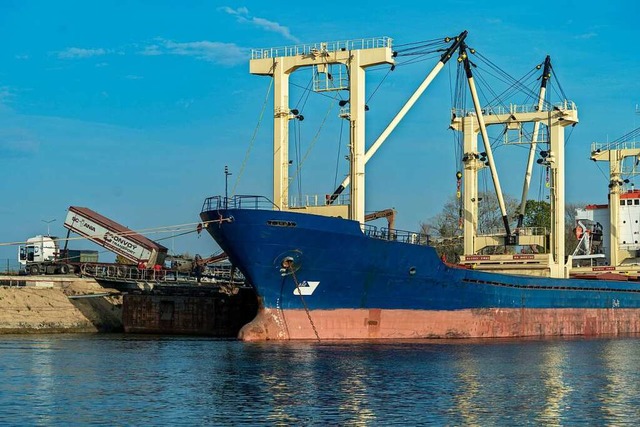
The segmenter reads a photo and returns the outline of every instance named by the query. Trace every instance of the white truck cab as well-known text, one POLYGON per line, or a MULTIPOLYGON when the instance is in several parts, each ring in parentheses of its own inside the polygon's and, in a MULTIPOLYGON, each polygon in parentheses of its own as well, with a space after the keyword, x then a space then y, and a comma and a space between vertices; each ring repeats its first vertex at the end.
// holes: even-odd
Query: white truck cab
POLYGON ((18 247, 18 260, 21 266, 21 269, 31 274, 36 274, 40 272, 42 266, 56 261, 59 254, 59 247, 55 237, 49 236, 38 235, 27 239, 26 244, 18 247))

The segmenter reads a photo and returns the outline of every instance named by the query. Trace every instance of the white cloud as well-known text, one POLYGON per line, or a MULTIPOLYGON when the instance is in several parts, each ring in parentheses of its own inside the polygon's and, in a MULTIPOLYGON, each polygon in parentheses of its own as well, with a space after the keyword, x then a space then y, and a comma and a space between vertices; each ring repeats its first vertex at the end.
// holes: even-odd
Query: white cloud
POLYGON ((190 98, 188 99, 180 99, 180 100, 176 102, 176 105, 185 109, 189 108, 194 102, 194 99, 190 98))
MULTIPOLYGON (((137 50, 136 54, 148 56, 171 55, 187 56, 194 57, 200 60, 226 65, 234 65, 246 62, 249 55, 248 49, 242 48, 232 43, 228 43, 203 40, 204 41, 182 42, 178 42, 159 38, 154 41, 146 45, 136 45, 137 50)), ((73 47, 53 53, 62 59, 78 59, 96 57, 100 57, 108 55, 125 55, 132 52, 122 49, 110 49, 98 48, 88 49, 73 47)), ((95 64, 95 67, 104 67, 110 65, 105 61, 95 64)), ((141 77, 130 75, 125 78, 135 79, 141 77)))
POLYGON ((86 58, 107 55, 108 51, 102 48, 88 49, 83 48, 71 47, 57 53, 58 58, 64 59, 86 58))
POLYGON ((238 9, 234 9, 230 7, 226 6, 224 6, 217 9, 220 10, 231 15, 233 15, 242 18, 248 16, 249 12, 247 8, 245 7, 239 7, 238 9))
POLYGON ((149 45, 144 47, 142 51, 138 52, 141 54, 147 56, 153 56, 162 55, 163 53, 160 46, 155 44, 153 45, 149 45))
POLYGON ((181 42, 177 42, 169 40, 160 40, 158 44, 151 45, 147 46, 139 53, 143 55, 161 55, 166 54, 171 55, 190 56, 205 61, 227 65, 235 65, 241 63, 246 62, 248 57, 248 52, 244 49, 232 43, 215 42, 211 41, 181 42))
POLYGON ((0 103, 4 103, 8 98, 12 96, 10 89, 8 86, 4 86, 0 87, 0 103))
POLYGON ((0 133, 0 152, 4 158, 20 158, 31 157, 38 152, 40 144, 27 135, 14 129, 7 132, 0 133))
POLYGON ((14 90, 13 90, 8 86, 0 86, 0 111, 3 109, 9 109, 8 105, 10 102, 15 96, 14 90))
POLYGON ((272 32, 278 33, 287 39, 292 41, 295 43, 300 43, 299 39, 292 35, 288 27, 282 25, 276 22, 259 17, 251 17, 249 14, 249 10, 245 7, 240 7, 236 9, 226 6, 224 6, 217 9, 221 11, 236 17, 239 22, 248 22, 261 29, 272 32))
POLYGON ((588 33, 582 34, 574 36, 575 39, 590 39, 596 37, 597 37, 598 34, 594 32, 590 32, 588 33))
POLYGON ((268 31, 276 32, 276 33, 280 34, 287 39, 292 41, 295 43, 301 42, 295 37, 291 34, 289 28, 263 18, 253 17, 252 21, 255 25, 268 31))
POLYGON ((15 58, 21 60, 26 60, 30 59, 30 56, 27 54, 19 54, 15 55, 15 58))
POLYGON ((130 74, 125 76, 125 79, 132 80, 139 80, 144 78, 142 76, 130 74))

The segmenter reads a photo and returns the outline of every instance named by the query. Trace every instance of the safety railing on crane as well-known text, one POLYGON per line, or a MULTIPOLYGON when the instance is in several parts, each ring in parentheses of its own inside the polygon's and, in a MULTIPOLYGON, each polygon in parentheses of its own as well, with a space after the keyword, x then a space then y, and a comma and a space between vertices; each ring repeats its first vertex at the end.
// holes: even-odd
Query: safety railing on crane
POLYGON ((366 38, 342 41, 322 42, 307 44, 301 44, 290 46, 260 49, 251 49, 251 60, 260 59, 295 56, 302 55, 317 55, 325 53, 340 51, 360 50, 374 48, 382 48, 386 47, 391 48, 392 44, 392 39, 385 36, 380 37, 366 38))
MULTIPOLYGON (((487 106, 482 108, 483 115, 509 115, 527 113, 532 113, 542 111, 551 111, 555 110, 564 111, 573 111, 578 109, 576 105, 573 101, 567 100, 551 104, 546 104, 540 109, 537 104, 510 104, 508 107, 504 106, 487 106)), ((452 114, 456 117, 463 117, 470 114, 475 115, 475 110, 452 108, 452 114)))
MULTIPOLYGON (((317 195, 305 195, 291 196, 289 199, 289 207, 293 208, 302 207, 306 207, 321 206, 326 205, 328 200, 331 196, 327 194, 321 195, 315 194, 317 195)), ((339 195, 332 205, 348 205, 350 202, 350 195, 347 193, 339 195)))

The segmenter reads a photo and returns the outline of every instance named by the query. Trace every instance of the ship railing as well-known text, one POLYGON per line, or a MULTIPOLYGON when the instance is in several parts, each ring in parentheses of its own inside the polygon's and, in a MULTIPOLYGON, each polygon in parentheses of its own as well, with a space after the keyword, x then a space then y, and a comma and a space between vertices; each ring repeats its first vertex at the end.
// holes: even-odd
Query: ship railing
POLYGON ((113 281, 128 282, 182 283, 197 282, 201 281, 208 282, 216 282, 237 284, 245 282, 245 278, 239 270, 234 268, 230 265, 224 265, 206 266, 199 274, 194 271, 182 271, 171 269, 162 269, 156 270, 151 268, 141 269, 136 266, 121 264, 122 265, 91 263, 86 263, 81 266, 80 273, 84 276, 113 281))
MULTIPOLYGON (((293 208, 297 208, 319 206, 323 206, 327 205, 331 195, 326 194, 320 195, 314 194, 316 195, 304 195, 294 196, 290 197, 289 207, 293 208)), ((350 205, 350 199, 349 194, 341 194, 330 204, 337 205, 350 205)))
MULTIPOLYGON (((578 110, 575 102, 568 100, 565 100, 551 104, 545 103, 540 109, 537 104, 510 104, 509 107, 500 105, 496 106, 486 106, 481 109, 483 115, 509 115, 525 113, 533 113, 543 111, 550 111, 554 110, 567 111, 578 110)), ((456 117, 462 117, 476 114, 475 110, 462 109, 458 108, 452 108, 452 114, 456 117)))
POLYGON ((251 49, 251 60, 271 58, 312 55, 315 56, 323 55, 332 52, 358 50, 376 48, 391 48, 392 44, 392 39, 386 36, 365 38, 358 39, 329 42, 320 42, 309 44, 302 44, 291 46, 261 49, 251 49))
POLYGON ((269 199, 263 196, 247 195, 236 195, 231 197, 219 196, 213 196, 206 199, 203 204, 202 211, 203 212, 226 209, 244 209, 279 210, 279 208, 269 199))
POLYGON ((429 235, 421 233, 410 231, 394 229, 384 228, 379 229, 375 226, 369 225, 364 225, 364 234, 370 237, 384 240, 395 241, 418 245, 430 245, 431 243, 429 235))

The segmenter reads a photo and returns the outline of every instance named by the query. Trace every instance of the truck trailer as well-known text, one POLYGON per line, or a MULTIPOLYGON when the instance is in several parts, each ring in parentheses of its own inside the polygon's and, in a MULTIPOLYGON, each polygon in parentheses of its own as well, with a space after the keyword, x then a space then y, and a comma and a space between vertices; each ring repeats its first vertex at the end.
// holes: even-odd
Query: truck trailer
MULTIPOLYGON (((69 231, 65 242, 67 242, 71 231, 130 261, 134 264, 148 268, 163 264, 168 252, 167 248, 124 226, 86 207, 70 206, 64 224, 69 231)), ((98 251, 92 251, 67 249, 65 244, 64 249, 60 249, 58 237, 39 235, 27 240, 25 244, 19 247, 18 254, 18 259, 21 265, 21 270, 29 274, 64 274, 78 270, 81 264, 98 262, 98 251)))
POLYGON ((128 228, 86 207, 70 206, 64 224, 66 228, 123 257, 136 264, 143 264, 147 267, 163 264, 169 249, 128 228))
POLYGON ((75 271, 79 263, 98 263, 98 251, 92 250, 60 250, 57 237, 51 236, 38 235, 27 239, 26 243, 18 248, 18 260, 20 264, 20 270, 28 274, 65 274, 75 271))

